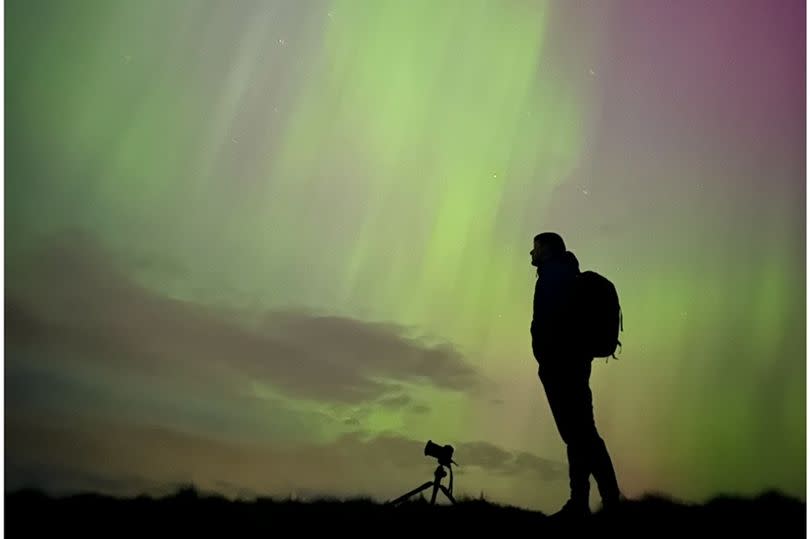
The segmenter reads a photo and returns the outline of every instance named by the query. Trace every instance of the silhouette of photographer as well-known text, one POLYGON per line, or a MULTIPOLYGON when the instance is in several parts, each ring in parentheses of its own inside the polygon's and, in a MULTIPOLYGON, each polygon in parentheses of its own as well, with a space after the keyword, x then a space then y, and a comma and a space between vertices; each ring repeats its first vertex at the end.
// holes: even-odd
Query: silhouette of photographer
POLYGON ((621 497, 612 462, 605 444, 596 428, 593 411, 592 396, 589 382, 593 357, 583 350, 574 333, 573 289, 576 277, 580 274, 579 262, 575 255, 567 249, 561 236, 553 232, 544 232, 535 236, 533 248, 530 253, 532 265, 538 267, 533 304, 533 318, 531 324, 532 352, 538 364, 538 374, 544 388, 550 408, 558 430, 567 448, 569 471, 570 498, 560 510, 551 516, 556 519, 581 518, 589 516, 590 475, 593 474, 601 496, 603 509, 613 509, 619 502, 621 497))

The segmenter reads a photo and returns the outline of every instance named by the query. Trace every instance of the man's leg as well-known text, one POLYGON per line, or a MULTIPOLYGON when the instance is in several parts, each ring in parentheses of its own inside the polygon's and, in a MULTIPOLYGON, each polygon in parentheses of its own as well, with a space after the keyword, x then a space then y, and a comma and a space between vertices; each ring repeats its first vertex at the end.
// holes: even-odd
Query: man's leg
POLYGON ((570 369, 562 369, 557 365, 547 365, 540 368, 539 372, 557 428, 567 449, 569 472, 570 502, 578 507, 587 507, 589 502, 590 483, 589 479, 591 460, 589 449, 581 434, 582 429, 577 423, 581 421, 582 399, 581 383, 579 389, 572 381, 570 369))
POLYGON ((603 439, 597 434, 596 438, 591 448, 591 469, 598 487, 603 504, 611 504, 619 501, 620 493, 615 472, 610 456, 603 439))
POLYGON ((590 488, 590 480, 592 460, 591 451, 591 436, 595 431, 590 390, 588 383, 590 372, 590 363, 578 361, 573 358, 566 358, 569 360, 562 373, 560 386, 563 393, 560 398, 565 433, 563 437, 567 445, 569 460, 572 501, 588 505, 590 488))
POLYGON ((569 478, 570 496, 571 502, 580 507, 584 507, 589 505, 590 486, 590 460, 586 444, 579 443, 575 435, 565 435, 568 440, 567 445, 567 451, 569 467, 569 478))
POLYGON ((591 370, 591 361, 571 363, 582 368, 572 371, 570 393, 573 399, 571 406, 572 414, 576 415, 571 419, 573 444, 586 455, 588 472, 593 474, 603 501, 611 502, 619 500, 619 490, 612 462, 604 441, 599 434, 594 419, 592 395, 589 385, 591 370))

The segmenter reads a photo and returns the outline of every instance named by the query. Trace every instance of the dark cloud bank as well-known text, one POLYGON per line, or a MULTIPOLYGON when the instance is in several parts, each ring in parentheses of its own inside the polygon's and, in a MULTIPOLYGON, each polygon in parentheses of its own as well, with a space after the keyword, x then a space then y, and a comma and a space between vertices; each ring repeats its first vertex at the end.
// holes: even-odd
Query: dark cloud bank
POLYGON ((268 384, 290 397, 346 403, 366 402, 381 399, 384 406, 414 404, 401 391, 400 383, 421 383, 452 391, 471 391, 480 385, 481 377, 451 344, 428 345, 407 336, 404 329, 395 325, 296 311, 274 311, 255 316, 164 297, 136 284, 103 251, 85 237, 78 234, 62 240, 10 267, 5 300, 6 338, 10 346, 33 344, 63 351, 63 356, 93 357, 104 364, 139 373, 182 377, 186 382, 214 380, 220 385, 247 379, 268 384))
MULTIPOLYGON (((62 372, 115 372, 117 383, 143 384, 146 396, 153 382, 182 397, 193 393, 240 404, 247 381, 260 381, 292 399, 305 399, 331 405, 369 405, 429 414, 429 405, 414 401, 404 388, 408 383, 428 384, 447 391, 476 392, 483 379, 451 344, 429 345, 411 337, 399 326, 296 311, 276 311, 253 316, 162 296, 136 284, 98 245, 79 234, 62 238, 27 258, 7 261, 5 315, 7 371, 28 373, 13 377, 27 387, 12 387, 6 402, 6 461, 7 489, 33 486, 60 491, 91 490, 124 494, 155 491, 190 482, 228 495, 302 493, 390 497, 392 483, 407 488, 428 478, 434 464, 423 453, 425 440, 411 440, 396 434, 372 434, 357 430, 363 426, 355 417, 339 420, 343 427, 355 430, 327 443, 276 440, 264 443, 207 435, 193 429, 171 428, 164 424, 118 419, 112 413, 84 414, 35 406, 39 394, 55 394, 62 372), (34 387, 47 378, 49 386, 34 387)), ((463 474, 482 473, 540 481, 564 479, 565 466, 524 452, 518 454, 485 442, 459 442, 456 447, 463 474)))

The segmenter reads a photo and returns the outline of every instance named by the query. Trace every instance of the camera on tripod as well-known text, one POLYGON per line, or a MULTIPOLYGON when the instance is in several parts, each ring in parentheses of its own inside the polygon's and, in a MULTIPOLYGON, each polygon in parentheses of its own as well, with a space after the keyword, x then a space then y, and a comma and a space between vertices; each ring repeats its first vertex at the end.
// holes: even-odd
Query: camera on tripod
POLYGON ((455 500, 453 496, 453 475, 452 464, 458 465, 452 460, 454 449, 451 445, 440 445, 428 440, 424 450, 424 455, 436 458, 439 464, 434 472, 434 481, 428 481, 387 504, 391 505, 396 505, 425 490, 432 487, 431 504, 435 504, 438 492, 441 491, 448 499, 451 503, 456 504, 455 500), (448 475, 444 468, 449 468, 449 488, 441 484, 442 479, 448 475))

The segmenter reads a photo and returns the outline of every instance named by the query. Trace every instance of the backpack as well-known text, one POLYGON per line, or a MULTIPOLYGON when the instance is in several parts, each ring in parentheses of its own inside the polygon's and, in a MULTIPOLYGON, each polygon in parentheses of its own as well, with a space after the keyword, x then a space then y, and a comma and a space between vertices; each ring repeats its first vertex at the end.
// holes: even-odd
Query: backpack
POLYGON ((594 271, 585 271, 578 274, 575 280, 573 305, 574 309, 573 327, 574 335, 578 345, 584 346, 586 354, 593 358, 616 358, 615 353, 618 347, 622 347, 618 332, 623 331, 623 318, 618 294, 614 285, 610 280, 594 271))

